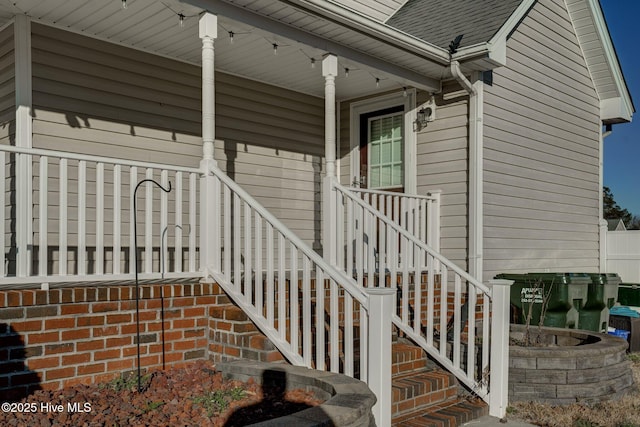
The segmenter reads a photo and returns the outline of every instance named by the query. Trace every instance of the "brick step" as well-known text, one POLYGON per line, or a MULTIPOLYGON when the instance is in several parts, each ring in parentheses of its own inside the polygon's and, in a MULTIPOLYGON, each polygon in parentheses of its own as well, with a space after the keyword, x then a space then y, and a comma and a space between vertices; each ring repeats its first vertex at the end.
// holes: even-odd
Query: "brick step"
POLYGON ((414 345, 401 341, 392 343, 392 375, 396 376, 401 374, 413 372, 421 372, 427 369, 431 370, 435 369, 437 365, 426 357, 426 354, 423 349, 414 345))
POLYGON ((426 410, 416 411, 410 414, 399 417, 395 417, 392 421, 392 426, 397 427, 456 427, 473 420, 488 414, 488 405, 480 398, 459 398, 454 401, 441 405, 437 405, 426 410))
POLYGON ((457 399, 458 391, 457 381, 453 375, 445 371, 438 369, 425 369, 421 371, 405 373, 394 377, 392 381, 392 413, 395 418, 399 419, 419 411, 425 411, 429 408, 435 405, 444 405, 449 404, 457 399))

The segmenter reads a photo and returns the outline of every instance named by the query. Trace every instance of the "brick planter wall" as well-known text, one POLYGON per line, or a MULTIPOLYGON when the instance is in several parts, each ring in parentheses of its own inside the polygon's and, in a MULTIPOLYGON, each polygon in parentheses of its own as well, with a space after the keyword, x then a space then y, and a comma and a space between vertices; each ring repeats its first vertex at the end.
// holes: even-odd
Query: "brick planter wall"
MULTIPOLYGON (((536 401, 557 404, 567 404, 581 402, 590 403, 618 398, 633 388, 633 376, 626 355, 627 343, 621 338, 586 331, 554 328, 543 328, 544 337, 555 343, 557 346, 533 347, 510 346, 509 357, 509 401, 536 401)), ((511 337, 522 335, 525 325, 511 325, 511 337)), ((531 327, 532 332, 537 331, 537 327, 531 327)))
MULTIPOLYGON (((19 398, 36 388, 57 389, 71 384, 107 381, 126 371, 135 370, 137 353, 136 343, 135 286, 104 286, 98 287, 68 288, 47 290, 22 290, 0 291, 0 395, 4 400, 19 398)), ((226 298, 217 285, 192 283, 175 285, 141 285, 140 313, 141 323, 141 367, 146 368, 162 368, 162 327, 161 306, 164 305, 164 345, 166 366, 174 366, 189 360, 208 358, 208 308, 218 302, 218 298, 226 298)))

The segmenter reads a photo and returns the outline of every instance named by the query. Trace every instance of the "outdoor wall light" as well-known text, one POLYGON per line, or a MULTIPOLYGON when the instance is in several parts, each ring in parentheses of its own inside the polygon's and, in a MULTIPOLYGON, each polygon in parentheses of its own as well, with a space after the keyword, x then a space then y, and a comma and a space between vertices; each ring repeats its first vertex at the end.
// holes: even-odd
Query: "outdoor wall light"
POLYGON ((416 113, 416 119, 414 123, 414 130, 419 131, 426 127, 428 123, 435 120, 436 106, 435 101, 432 96, 428 101, 422 104, 419 108, 416 113))
POLYGON ((422 107, 417 113, 417 120, 416 118, 417 123, 420 127, 421 128, 426 127, 428 122, 430 118, 433 114, 433 109, 430 107, 425 107, 427 108, 422 107))

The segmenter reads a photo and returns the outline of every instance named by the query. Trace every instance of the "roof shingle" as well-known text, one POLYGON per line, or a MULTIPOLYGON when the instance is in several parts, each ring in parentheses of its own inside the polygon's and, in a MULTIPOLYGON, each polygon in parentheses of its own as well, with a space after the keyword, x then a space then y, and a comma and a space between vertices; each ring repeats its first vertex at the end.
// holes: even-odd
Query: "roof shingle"
POLYGON ((464 34, 460 47, 466 47, 489 41, 522 2, 522 0, 409 0, 393 15, 387 20, 386 24, 442 48, 448 48, 450 42, 458 35, 464 34))

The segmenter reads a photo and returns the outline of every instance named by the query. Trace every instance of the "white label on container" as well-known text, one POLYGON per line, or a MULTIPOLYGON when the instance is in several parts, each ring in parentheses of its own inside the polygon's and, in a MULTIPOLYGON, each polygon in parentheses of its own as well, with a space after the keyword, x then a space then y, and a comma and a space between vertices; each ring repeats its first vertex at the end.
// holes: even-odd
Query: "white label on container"
POLYGON ((543 301, 543 288, 523 288, 521 291, 521 303, 530 303, 541 304, 543 301))

